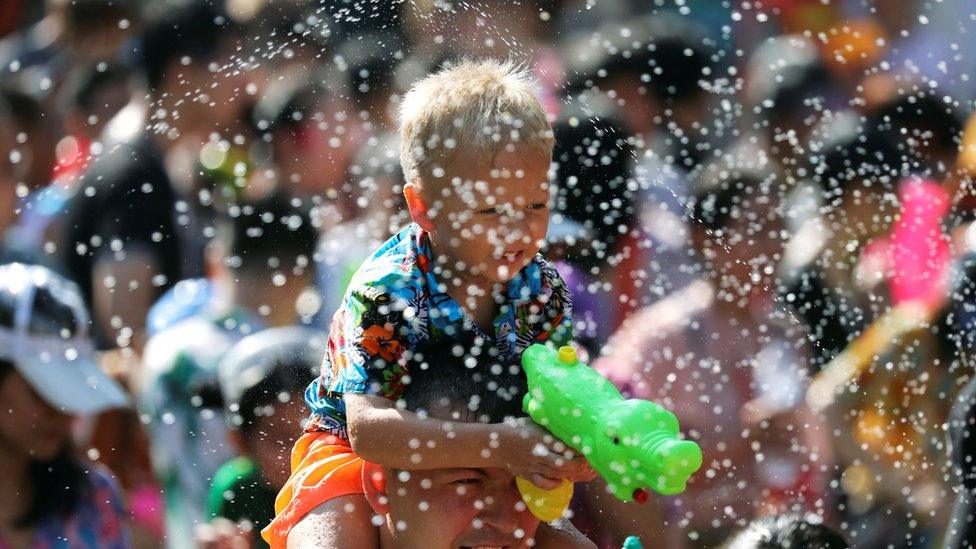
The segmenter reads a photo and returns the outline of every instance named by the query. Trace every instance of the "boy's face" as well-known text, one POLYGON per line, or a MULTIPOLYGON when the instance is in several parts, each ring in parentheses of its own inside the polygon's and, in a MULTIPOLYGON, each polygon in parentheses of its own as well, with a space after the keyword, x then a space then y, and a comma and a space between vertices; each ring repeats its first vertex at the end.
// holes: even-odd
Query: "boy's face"
POLYGON ((423 198, 433 226, 431 234, 438 253, 454 259, 446 267, 467 281, 475 283, 503 283, 512 279, 540 251, 548 228, 550 194, 548 180, 549 158, 525 157, 511 147, 507 147, 497 154, 491 166, 464 165, 463 160, 455 161, 441 181, 426 183, 423 198))

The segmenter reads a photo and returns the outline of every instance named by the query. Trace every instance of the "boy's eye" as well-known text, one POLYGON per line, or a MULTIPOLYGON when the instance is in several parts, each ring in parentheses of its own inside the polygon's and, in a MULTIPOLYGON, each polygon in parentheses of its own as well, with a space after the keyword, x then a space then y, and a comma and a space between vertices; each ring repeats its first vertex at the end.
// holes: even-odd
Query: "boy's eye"
POLYGON ((547 207, 547 203, 534 203, 529 206, 530 211, 531 210, 542 210, 546 208, 547 207))
POLYGON ((483 209, 478 211, 477 213, 479 214, 488 215, 497 215, 500 211, 498 207, 491 207, 489 208, 483 209))

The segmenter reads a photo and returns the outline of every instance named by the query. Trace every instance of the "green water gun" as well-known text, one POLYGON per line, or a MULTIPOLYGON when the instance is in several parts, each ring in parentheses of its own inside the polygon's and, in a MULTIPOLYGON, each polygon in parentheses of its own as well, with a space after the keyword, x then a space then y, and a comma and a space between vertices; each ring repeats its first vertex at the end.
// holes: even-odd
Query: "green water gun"
MULTIPOLYGON (((647 488, 652 489, 662 495, 673 495, 684 491, 688 478, 702 465, 702 451, 696 443, 678 438, 679 424, 673 413, 650 401, 624 398, 608 380, 578 360, 574 347, 564 346, 556 350, 534 343, 523 353, 522 362, 529 383, 522 407, 534 421, 585 457, 595 471, 603 477, 613 495, 622 501, 644 503, 648 497, 647 488)), ((572 482, 566 481, 554 490, 542 490, 527 480, 519 478, 517 483, 528 507, 538 519, 549 522, 562 516, 572 495, 572 482)))

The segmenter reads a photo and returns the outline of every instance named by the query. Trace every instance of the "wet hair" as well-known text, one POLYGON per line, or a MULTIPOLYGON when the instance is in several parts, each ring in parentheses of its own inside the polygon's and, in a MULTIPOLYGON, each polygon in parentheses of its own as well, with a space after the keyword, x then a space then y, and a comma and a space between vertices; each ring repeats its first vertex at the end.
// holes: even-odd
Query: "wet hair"
MULTIPOLYGON (((15 523, 19 527, 35 526, 51 515, 67 516, 74 511, 84 491, 90 488, 90 484, 79 460, 75 457, 72 445, 68 442, 53 459, 46 461, 30 460, 27 473, 33 489, 32 497, 25 512, 15 523)), ((13 363, 0 359, 0 385, 11 374, 16 371, 13 363)))
POLYGON ((609 247, 636 222, 634 203, 636 187, 633 177, 634 149, 621 122, 612 118, 589 118, 581 120, 571 118, 557 123, 554 132, 556 140, 552 161, 556 163, 554 182, 555 213, 581 224, 593 234, 595 240, 609 247))
POLYGON ((429 410, 439 406, 450 409, 459 421, 491 423, 501 422, 507 417, 523 417, 522 401, 527 390, 527 381, 519 363, 506 364, 498 359, 498 354, 493 345, 481 339, 473 337, 458 341, 442 340, 427 344, 412 352, 407 360, 410 381, 401 396, 402 406, 411 411, 429 410))
POLYGON ((317 235, 307 212, 291 203, 292 198, 280 192, 260 201, 233 206, 218 221, 218 237, 223 243, 228 256, 228 264, 232 269, 253 272, 265 272, 278 267, 289 270, 298 265, 310 270, 317 239, 317 235))
POLYGON ((170 2, 147 3, 144 28, 140 41, 139 52, 141 64, 149 89, 155 92, 165 79, 170 65, 185 56, 189 56, 193 62, 198 64, 213 57, 228 38, 239 34, 239 28, 223 11, 216 0, 187 0, 175 6, 170 2))
POLYGON ((791 514, 765 517, 752 521, 749 525, 725 542, 722 549, 845 549, 849 547, 842 536, 822 524, 808 520, 798 515, 791 514))

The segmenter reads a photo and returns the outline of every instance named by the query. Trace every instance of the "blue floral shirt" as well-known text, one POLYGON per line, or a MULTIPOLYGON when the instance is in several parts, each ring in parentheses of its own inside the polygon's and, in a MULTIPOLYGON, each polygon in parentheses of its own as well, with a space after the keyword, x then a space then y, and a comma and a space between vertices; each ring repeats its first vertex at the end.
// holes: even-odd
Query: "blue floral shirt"
POLYGON ((432 342, 460 340, 476 335, 493 342, 502 360, 514 363, 531 343, 550 341, 560 346, 572 338, 571 303, 570 294, 556 270, 538 255, 507 284, 505 298, 492 324, 494 334, 486 334, 446 291, 446 286, 437 280, 428 234, 412 223, 386 242, 364 262, 354 276, 331 325, 328 348, 319 377, 306 389, 306 401, 313 415, 306 431, 327 431, 347 439, 345 409, 342 399, 343 393, 366 393, 396 399, 403 393, 410 352, 432 342))

